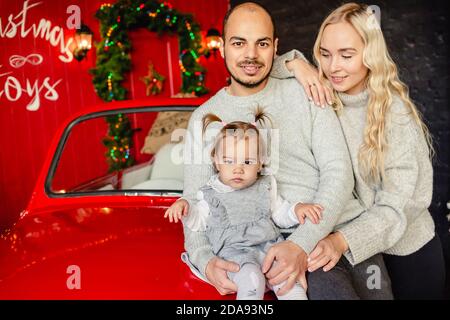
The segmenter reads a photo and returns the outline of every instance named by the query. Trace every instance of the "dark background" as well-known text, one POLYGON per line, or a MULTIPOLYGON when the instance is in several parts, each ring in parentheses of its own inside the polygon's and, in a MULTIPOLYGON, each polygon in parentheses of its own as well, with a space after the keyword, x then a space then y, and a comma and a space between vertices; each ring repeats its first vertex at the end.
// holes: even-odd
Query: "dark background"
MULTIPOLYGON (((420 1, 395 0, 397 1, 372 1, 367 4, 378 5, 381 11, 381 26, 391 54, 399 69, 400 77, 410 88, 410 95, 422 113, 425 121, 433 136, 436 155, 433 162, 434 170, 434 191, 433 200, 430 210, 436 223, 437 231, 442 241, 447 264, 447 278, 448 297, 450 297, 450 247, 449 224, 446 216, 449 212, 445 204, 450 200, 450 110, 448 102, 449 88, 449 62, 448 34, 449 24, 448 11, 444 1, 418 0, 420 1)), ((309 0, 263 0, 255 2, 262 4, 269 10, 274 18, 279 39, 279 54, 295 48, 303 52, 308 59, 312 62, 312 48, 320 26, 324 18, 333 10, 345 2, 332 0, 313 1, 309 0)), ((244 1, 230 0, 231 7, 244 1)))

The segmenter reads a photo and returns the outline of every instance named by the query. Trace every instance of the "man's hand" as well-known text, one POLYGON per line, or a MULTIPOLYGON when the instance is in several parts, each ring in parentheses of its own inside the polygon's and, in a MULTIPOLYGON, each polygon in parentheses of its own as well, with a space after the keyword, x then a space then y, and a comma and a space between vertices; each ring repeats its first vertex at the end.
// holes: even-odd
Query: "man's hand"
POLYGON ((210 282, 218 291, 221 295, 225 295, 234 293, 237 291, 237 287, 235 283, 231 281, 228 277, 227 272, 239 272, 239 265, 233 262, 227 261, 217 257, 213 257, 208 263, 206 269, 206 277, 210 282))
POLYGON ((332 105, 333 101, 333 97, 332 90, 327 84, 323 83, 319 80, 319 74, 316 68, 309 63, 301 59, 294 59, 294 60, 287 62, 286 66, 288 70, 293 72, 296 79, 304 88, 309 100, 314 100, 315 104, 324 108, 325 104, 332 105))
POLYGON ((277 285, 287 280, 286 284, 278 291, 278 295, 283 295, 290 291, 298 280, 306 292, 307 286, 305 272, 307 268, 307 255, 301 247, 291 241, 287 240, 282 242, 281 242, 274 245, 270 248, 263 262, 262 270, 271 285, 277 285))

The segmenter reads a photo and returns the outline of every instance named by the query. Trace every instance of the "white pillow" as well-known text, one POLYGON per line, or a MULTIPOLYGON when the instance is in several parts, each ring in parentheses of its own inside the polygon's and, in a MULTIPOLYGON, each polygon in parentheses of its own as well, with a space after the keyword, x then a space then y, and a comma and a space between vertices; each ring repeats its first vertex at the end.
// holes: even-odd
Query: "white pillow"
POLYGON ((182 182, 184 181, 183 158, 182 159, 184 144, 182 143, 169 143, 160 148, 160 150, 156 153, 151 174, 150 175, 150 180, 161 179, 166 179, 177 180, 182 182))

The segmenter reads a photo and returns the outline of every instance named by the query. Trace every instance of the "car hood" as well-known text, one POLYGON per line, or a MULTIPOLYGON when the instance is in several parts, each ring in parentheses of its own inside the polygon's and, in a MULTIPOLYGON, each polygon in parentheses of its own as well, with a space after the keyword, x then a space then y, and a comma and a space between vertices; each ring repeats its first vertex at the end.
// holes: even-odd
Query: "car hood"
POLYGON ((160 207, 74 207, 57 210, 36 212, 23 216, 10 230, 6 230, 0 237, 0 299, 190 299, 220 299, 214 288, 195 277, 181 260, 180 255, 183 251, 183 232, 181 224, 170 223, 162 217, 166 208, 160 207), (72 286, 76 275, 77 286, 72 286))

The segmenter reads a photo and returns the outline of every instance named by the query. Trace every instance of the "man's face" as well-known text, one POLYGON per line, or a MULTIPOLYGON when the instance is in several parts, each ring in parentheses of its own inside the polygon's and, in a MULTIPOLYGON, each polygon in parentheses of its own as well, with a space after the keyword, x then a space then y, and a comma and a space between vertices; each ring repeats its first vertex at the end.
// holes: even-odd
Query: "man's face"
POLYGON ((277 39, 273 39, 273 26, 270 17, 262 10, 256 10, 238 9, 230 15, 227 23, 224 36, 225 40, 221 47, 221 53, 225 60, 226 66, 233 80, 232 86, 237 84, 244 88, 255 88, 262 89, 265 85, 271 70, 277 47, 277 39))

